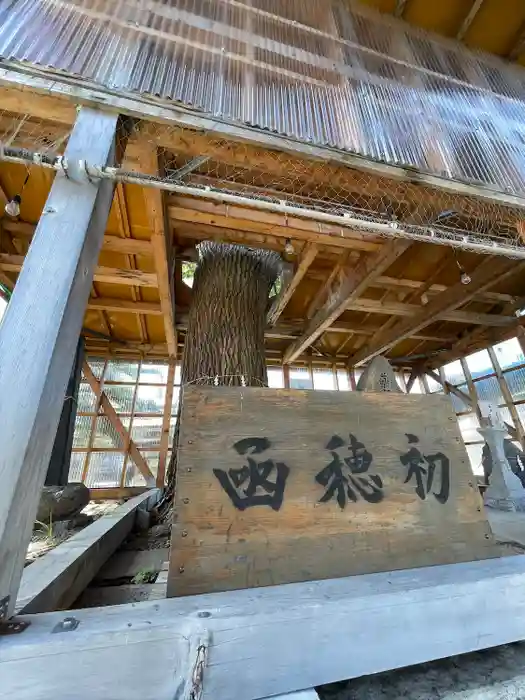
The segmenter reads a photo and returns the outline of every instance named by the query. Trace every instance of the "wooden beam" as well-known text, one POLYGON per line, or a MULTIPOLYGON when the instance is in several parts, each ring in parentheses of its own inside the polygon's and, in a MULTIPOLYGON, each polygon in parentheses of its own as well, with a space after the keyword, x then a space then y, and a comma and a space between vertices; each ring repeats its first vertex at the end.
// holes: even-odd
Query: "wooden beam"
POLYGON ((159 489, 153 489, 133 498, 97 520, 25 568, 23 574, 15 610, 17 614, 40 613, 68 609, 95 576, 103 565, 122 543, 131 531, 135 521, 137 510, 142 509, 150 510, 158 501, 160 494, 159 489))
MULTIPOLYGON (((381 276, 370 286, 373 287, 396 289, 403 289, 420 290, 427 286, 425 282, 403 278, 398 278, 385 276, 381 276)), ((476 294, 474 298, 487 303, 514 303, 517 298, 513 295, 488 291, 476 294)), ((433 284, 424 292, 429 295, 435 295, 447 290, 448 286, 439 284, 433 284)))
POLYGON ((496 375, 505 403, 506 403, 516 428, 516 433, 523 450, 525 442, 525 435, 522 423, 518 412, 514 404, 514 400, 500 365, 497 355, 492 346, 488 346, 487 350, 495 371, 496 375))
MULTIPOLYGON (((130 270, 100 266, 96 268, 93 278, 94 282, 101 282, 109 284, 118 284, 152 287, 157 287, 157 276, 153 273, 149 273, 138 270, 130 270)), ((0 254, 0 270, 20 272, 25 260, 24 256, 8 254, 0 254)))
MULTIPOLYGON (((127 238, 121 238, 117 236, 106 234, 103 241, 102 248, 103 252, 115 252, 125 254, 141 255, 151 257, 153 253, 150 241, 127 238)), ((25 222, 4 219, 3 224, 4 229, 10 233, 16 238, 22 238, 30 241, 33 237, 36 225, 25 222)))
POLYGON ((419 377, 419 370, 417 369, 412 369, 406 386, 407 393, 410 393, 413 386, 415 382, 419 377))
POLYGON ((104 391, 100 392, 100 383, 93 373, 87 361, 83 361, 82 372, 87 382, 95 394, 100 396, 100 407, 121 439, 126 453, 129 449, 129 455, 142 475, 144 476, 147 486, 151 488, 155 487, 155 479, 145 459, 130 436, 129 432, 124 426, 104 391))
POLYGON ((406 4, 407 4, 408 0, 397 0, 396 5, 394 11, 394 16, 398 18, 402 18, 404 13, 406 4))
POLYGON ((508 60, 512 62, 518 60, 525 48, 525 23, 523 23, 520 28, 518 32, 514 43, 507 57, 508 60))
POLYGON ((318 251, 317 245, 310 243, 305 245, 298 265, 294 273, 287 276, 287 279, 283 279, 281 290, 272 305, 267 315, 267 325, 274 326, 300 283, 317 255, 318 251))
POLYGON ((434 298, 417 314, 402 321, 393 328, 384 334, 380 331, 362 348, 351 359, 353 365, 357 366, 390 349, 398 343, 423 329, 439 318, 471 300, 478 293, 485 290, 511 276, 523 271, 525 263, 514 263, 502 258, 486 258, 471 275, 471 281, 469 285, 464 285, 460 282, 448 289, 440 295, 434 298))
POLYGON ((21 619, 33 623, 20 634, 3 638, 0 665, 3 694, 18 700, 71 700, 73 687, 75 700, 94 700, 94 687, 109 691, 113 700, 148 698, 166 700, 193 695, 184 683, 201 668, 203 682, 197 695, 203 700, 229 700, 239 696, 239 659, 251 659, 250 672, 242 677, 242 700, 253 700, 395 669, 516 642, 525 638, 525 557, 509 556, 480 561, 227 592, 167 599, 119 606, 47 613, 21 619), (65 617, 73 617, 79 626, 63 634, 65 617), (348 640, 354 638, 358 629, 360 634, 350 657, 347 651, 348 640), (326 653, 319 653, 320 638, 326 653))
POLYGON ((102 164, 113 165, 117 117, 81 108, 65 154, 71 167, 67 176, 57 172, 21 274, 0 327, 0 460, 0 571, 0 620, 10 617, 13 611, 40 495, 51 453, 89 294, 93 273, 98 257, 113 196, 113 184, 109 181, 90 181, 83 170, 75 165, 84 159, 102 164))
POLYGON ((354 300, 358 298, 375 278, 387 270, 397 258, 405 252, 411 243, 402 239, 397 239, 385 243, 376 254, 364 257, 353 269, 348 270, 336 293, 330 296, 326 303, 313 317, 301 337, 286 349, 283 359, 284 364, 292 362, 324 332, 344 311, 354 300))
POLYGON ((167 378, 167 387, 164 407, 159 457, 157 477, 157 484, 158 488, 164 488, 165 482, 168 450, 170 446, 169 442, 169 438, 172 414, 172 406, 174 390, 175 364, 175 359, 171 359, 169 363, 167 378))
MULTIPOLYGON (((422 310, 422 305, 404 303, 390 302, 362 298, 353 302, 348 306, 348 310, 404 317, 412 317, 422 310)), ((474 312, 456 310, 440 315, 436 320, 470 324, 476 324, 485 326, 504 327, 514 323, 516 317, 496 314, 485 314, 474 312)))
POLYGON ((457 33, 456 38, 458 41, 462 41, 469 29, 479 12, 485 0, 473 0, 472 6, 467 14, 464 19, 457 33))
POLYGON ((162 315, 163 313, 159 304, 151 302, 147 302, 105 297, 99 297, 97 298, 90 298, 88 302, 87 308, 91 310, 104 310, 116 312, 124 312, 149 315, 162 315))
MULTIPOLYGON (((166 224, 163 194, 159 189, 146 187, 141 189, 145 203, 145 207, 151 230, 151 243, 155 264, 161 306, 163 313, 165 335, 169 353, 171 357, 176 358, 177 352, 177 344, 175 328, 175 305, 173 275, 173 258, 170 237, 170 227, 166 224)), ((133 136, 128 141, 125 156, 126 163, 130 163, 133 169, 143 174, 158 176, 159 172, 159 165, 157 148, 146 139, 133 136)))
POLYGON ((378 251, 383 243, 375 241, 376 236, 361 233, 332 224, 327 224, 279 213, 262 211, 247 207, 236 206, 181 196, 171 196, 169 200, 168 213, 175 225, 181 221, 193 224, 204 224, 214 228, 221 227, 221 237, 228 228, 267 235, 284 239, 300 240, 326 245, 370 252, 378 251))

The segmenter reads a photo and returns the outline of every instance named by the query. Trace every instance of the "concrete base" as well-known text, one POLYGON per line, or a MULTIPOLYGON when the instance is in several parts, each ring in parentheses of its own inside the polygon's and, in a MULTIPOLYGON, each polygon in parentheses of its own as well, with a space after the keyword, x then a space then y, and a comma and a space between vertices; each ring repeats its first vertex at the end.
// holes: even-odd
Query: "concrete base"
POLYGON ((525 498, 497 498, 485 497, 484 501, 485 507, 510 512, 525 512, 525 498))

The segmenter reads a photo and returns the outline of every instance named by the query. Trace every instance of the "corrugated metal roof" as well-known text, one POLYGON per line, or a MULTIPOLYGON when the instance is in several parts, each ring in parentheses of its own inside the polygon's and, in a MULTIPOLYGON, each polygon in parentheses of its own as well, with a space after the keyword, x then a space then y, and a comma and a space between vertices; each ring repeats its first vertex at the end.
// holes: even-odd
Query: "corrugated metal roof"
POLYGON ((394 20, 336 0, 332 4, 317 0, 0 0, 0 56, 74 74, 116 90, 146 93, 186 104, 221 118, 245 123, 302 140, 354 152, 382 161, 401 164, 470 181, 487 183, 513 192, 522 192, 525 186, 525 107, 521 98, 525 85, 525 71, 488 56, 470 53, 459 44, 447 43, 394 20))

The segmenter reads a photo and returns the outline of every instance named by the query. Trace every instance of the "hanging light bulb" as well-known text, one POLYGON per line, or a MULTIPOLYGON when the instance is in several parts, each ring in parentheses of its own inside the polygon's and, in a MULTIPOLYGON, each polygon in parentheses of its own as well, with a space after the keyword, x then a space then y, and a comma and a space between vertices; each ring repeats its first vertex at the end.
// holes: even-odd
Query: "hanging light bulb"
POLYGON ((292 255, 295 251, 294 247, 290 239, 288 237, 285 242, 284 250, 286 254, 292 255))
POLYGON ((21 196, 17 194, 10 200, 5 204, 5 212, 10 216, 14 218, 19 217, 20 213, 21 196))
POLYGON ((6 213, 10 216, 14 218, 18 217, 20 214, 20 207, 22 200, 22 193, 29 179, 30 175, 29 169, 27 171, 26 176, 21 189, 19 193, 6 203, 4 208, 6 213))

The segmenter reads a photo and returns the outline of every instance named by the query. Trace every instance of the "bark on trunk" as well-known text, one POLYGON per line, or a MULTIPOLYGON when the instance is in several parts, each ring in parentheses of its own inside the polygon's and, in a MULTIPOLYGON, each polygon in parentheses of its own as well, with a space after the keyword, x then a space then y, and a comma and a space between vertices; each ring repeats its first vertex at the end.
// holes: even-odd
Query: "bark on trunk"
MULTIPOLYGON (((280 256, 276 252, 252 249, 240 246, 210 242, 204 242, 198 246, 199 260, 193 283, 193 298, 189 313, 182 368, 182 385, 192 384, 267 386, 264 334, 270 290, 280 270, 281 263, 280 256)), ((178 429, 177 425, 168 476, 169 490, 174 486, 176 452, 178 429)))

